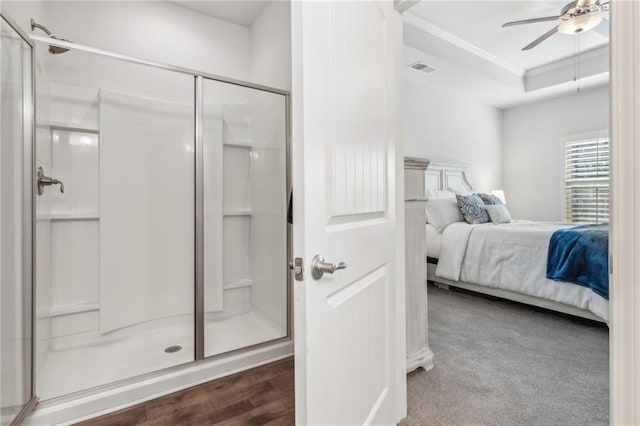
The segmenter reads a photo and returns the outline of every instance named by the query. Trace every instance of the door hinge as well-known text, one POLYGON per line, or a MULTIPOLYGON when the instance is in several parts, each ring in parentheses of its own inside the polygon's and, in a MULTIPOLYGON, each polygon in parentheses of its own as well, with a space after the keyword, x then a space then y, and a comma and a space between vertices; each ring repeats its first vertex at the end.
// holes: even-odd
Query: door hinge
POLYGON ((295 260, 289 262, 289 268, 294 272, 295 280, 298 281, 303 281, 304 279, 303 275, 304 271, 303 262, 303 258, 298 258, 293 259, 295 260))

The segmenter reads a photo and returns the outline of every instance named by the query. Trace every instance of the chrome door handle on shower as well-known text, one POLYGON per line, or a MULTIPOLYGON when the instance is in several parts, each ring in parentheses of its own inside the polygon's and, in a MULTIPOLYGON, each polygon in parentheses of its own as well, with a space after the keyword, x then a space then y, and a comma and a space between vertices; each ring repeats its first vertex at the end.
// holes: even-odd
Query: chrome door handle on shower
POLYGON ((340 262, 337 264, 326 262, 324 258, 320 255, 316 255, 312 260, 311 266, 311 270, 312 276, 314 280, 318 280, 322 278, 325 273, 329 273, 333 274, 335 271, 348 268, 346 262, 340 262))
POLYGON ((57 179, 50 177, 44 175, 44 171, 42 167, 38 167, 37 174, 37 187, 38 195, 42 195, 44 191, 44 187, 54 185, 60 185, 60 192, 64 194, 64 186, 63 182, 57 179))

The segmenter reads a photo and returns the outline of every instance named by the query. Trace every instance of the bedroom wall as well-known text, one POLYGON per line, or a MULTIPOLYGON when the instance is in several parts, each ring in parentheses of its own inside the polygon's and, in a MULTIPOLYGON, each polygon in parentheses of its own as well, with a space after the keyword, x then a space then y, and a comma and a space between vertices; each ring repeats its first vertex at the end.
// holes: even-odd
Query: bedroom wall
POLYGON ((468 178, 476 190, 485 192, 502 187, 502 125, 503 111, 495 107, 478 103, 464 97, 440 90, 421 82, 405 79, 404 96, 404 133, 405 155, 428 158, 432 160, 445 160, 465 163, 468 167, 468 178))
POLYGON ((504 111, 503 173, 504 189, 510 212, 514 218, 542 221, 562 221, 564 217, 563 179, 564 167, 564 142, 567 137, 607 131, 609 127, 609 87, 601 87, 532 104, 511 108, 504 111))

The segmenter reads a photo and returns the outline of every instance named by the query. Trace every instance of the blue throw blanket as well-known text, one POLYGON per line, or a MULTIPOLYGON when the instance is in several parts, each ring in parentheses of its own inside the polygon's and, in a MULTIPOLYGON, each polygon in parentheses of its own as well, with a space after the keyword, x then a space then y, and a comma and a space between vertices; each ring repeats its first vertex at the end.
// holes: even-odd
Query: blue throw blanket
POLYGON ((608 224, 600 225, 587 225, 555 231, 550 239, 547 263, 547 278, 554 280, 569 282, 590 288, 595 293, 608 300, 608 224))

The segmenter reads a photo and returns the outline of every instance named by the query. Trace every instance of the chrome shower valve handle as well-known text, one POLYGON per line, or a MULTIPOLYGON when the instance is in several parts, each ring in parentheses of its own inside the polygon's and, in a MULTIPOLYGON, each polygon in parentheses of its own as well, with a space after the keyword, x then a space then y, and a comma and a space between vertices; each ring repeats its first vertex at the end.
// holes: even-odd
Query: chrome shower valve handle
POLYGON ((44 192, 44 187, 54 185, 60 185, 60 192, 64 194, 64 186, 63 182, 57 179, 50 177, 46 176, 42 167, 38 167, 37 174, 37 181, 38 195, 42 195, 44 192))

